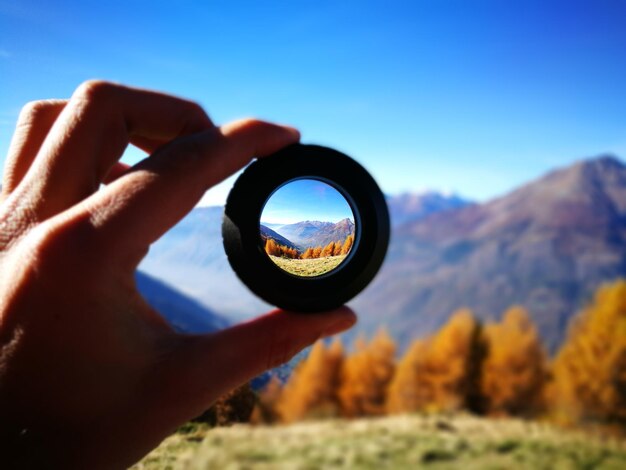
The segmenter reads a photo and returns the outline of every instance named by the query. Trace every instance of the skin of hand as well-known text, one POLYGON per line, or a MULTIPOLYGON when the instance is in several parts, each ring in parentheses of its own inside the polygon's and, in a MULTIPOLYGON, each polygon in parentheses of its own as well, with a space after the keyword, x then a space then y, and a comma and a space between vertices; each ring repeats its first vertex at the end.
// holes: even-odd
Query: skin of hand
POLYGON ((20 115, 5 167, 0 208, 0 454, 3 464, 16 467, 63 468, 123 468, 137 461, 181 424, 205 411, 219 396, 265 370, 283 363, 319 338, 340 332, 355 324, 355 314, 347 308, 315 315, 276 311, 217 333, 198 335, 178 334, 139 296, 133 274, 150 245, 192 209, 206 190, 247 164, 254 157, 261 158, 299 140, 297 130, 247 118, 218 128, 197 104, 171 96, 100 81, 82 83, 69 100, 51 100, 29 103, 20 115), (132 168, 118 161, 129 142, 150 155, 132 168))

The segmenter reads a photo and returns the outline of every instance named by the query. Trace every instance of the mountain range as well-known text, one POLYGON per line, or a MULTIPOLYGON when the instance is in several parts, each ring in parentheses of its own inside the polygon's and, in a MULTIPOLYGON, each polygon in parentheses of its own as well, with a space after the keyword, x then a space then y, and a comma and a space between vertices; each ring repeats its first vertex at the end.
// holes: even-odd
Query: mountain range
POLYGON ((386 200, 390 214, 392 225, 397 226, 423 218, 431 214, 457 208, 463 207, 471 204, 471 202, 455 194, 446 194, 431 190, 414 193, 407 192, 394 196, 387 196, 386 200))
POLYGON ((595 289, 601 284, 626 274, 626 166, 615 157, 605 156, 557 170, 506 195, 483 204, 476 204, 445 212, 435 213, 423 219, 404 224, 396 228, 385 264, 376 279, 354 303, 365 329, 374 329, 382 321, 405 343, 411 336, 432 331, 444 323, 452 311, 460 307, 469 307, 482 320, 497 319, 507 307, 515 304, 524 306, 529 310, 549 348, 553 350, 561 341, 571 317, 589 301, 595 289))
MULTIPOLYGON (((512 304, 524 305, 535 320, 546 343, 552 350, 561 341, 570 318, 590 299, 593 292, 601 283, 626 275, 626 166, 615 157, 603 156, 556 170, 503 196, 484 203, 472 203, 456 196, 431 193, 399 195, 387 197, 392 223, 392 237, 388 254, 380 273, 371 285, 350 303, 359 314, 359 331, 371 332, 383 324, 404 345, 414 337, 429 333, 443 324, 452 312, 461 307, 469 307, 483 320, 496 319, 512 304)), ((222 208, 200 208, 193 211, 153 246, 142 267, 146 272, 165 280, 231 320, 246 318, 270 308, 249 293, 232 272, 223 253, 220 230, 222 208)), ((271 227, 283 237, 282 227, 271 227)))
POLYGON ((342 244, 348 236, 354 234, 355 226, 351 219, 345 218, 335 223, 322 221, 303 221, 296 223, 278 226, 274 226, 274 231, 290 241, 293 244, 297 246, 300 251, 304 251, 308 248, 323 247, 332 242, 340 241, 342 244))

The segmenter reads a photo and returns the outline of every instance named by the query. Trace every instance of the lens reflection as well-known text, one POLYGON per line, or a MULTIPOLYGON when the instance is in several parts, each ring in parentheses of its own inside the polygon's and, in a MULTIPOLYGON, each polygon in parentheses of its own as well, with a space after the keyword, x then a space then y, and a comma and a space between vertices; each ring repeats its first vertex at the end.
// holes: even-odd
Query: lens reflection
POLYGON ((312 179, 301 179, 288 182, 271 195, 263 210, 260 223, 260 234, 262 245, 267 255, 278 267, 291 274, 302 277, 311 277, 323 275, 337 268, 347 257, 353 247, 355 234, 354 216, 350 206, 338 190, 324 182, 312 179))

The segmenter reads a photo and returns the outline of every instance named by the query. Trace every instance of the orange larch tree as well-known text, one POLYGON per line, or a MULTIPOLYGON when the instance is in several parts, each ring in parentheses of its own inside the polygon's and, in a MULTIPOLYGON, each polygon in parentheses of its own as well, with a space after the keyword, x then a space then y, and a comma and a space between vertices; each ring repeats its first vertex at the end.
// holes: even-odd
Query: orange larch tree
POLYGON ((278 246, 274 240, 270 238, 269 237, 266 241, 265 246, 265 250, 268 255, 275 256, 280 256, 280 250, 278 246))
POLYGON ((480 338, 480 327, 469 310, 460 310, 454 314, 446 324, 434 335, 424 341, 418 341, 412 346, 399 364, 398 371, 390 387, 390 392, 387 405, 390 412, 407 412, 421 410, 435 412, 457 410, 468 406, 469 397, 474 397, 476 384, 474 379, 479 370, 475 363, 480 357, 476 352, 480 338))
POLYGON ((543 408, 544 388, 547 378, 546 356, 536 329, 526 310, 520 307, 512 307, 505 314, 501 322, 486 325, 484 330, 488 353, 482 369, 481 391, 486 400, 487 412, 494 415, 522 415, 527 416, 538 413, 543 408))
POLYGON ((550 388, 550 399, 557 418, 562 421, 584 421, 626 424, 626 280, 621 280, 610 285, 606 285, 598 289, 592 302, 574 321, 569 331, 568 337, 558 353, 553 366, 553 382, 550 388))
POLYGON ((341 250, 341 254, 346 255, 349 253, 352 247, 354 240, 354 235, 349 235, 344 242, 342 247, 341 250))
POLYGON ((370 415, 379 415, 384 413, 388 386, 393 376, 395 368, 395 359, 396 344, 385 330, 380 330, 368 344, 361 338, 356 343, 355 352, 344 360, 341 376, 341 384, 339 390, 339 397, 343 416, 352 417, 370 415))
POLYGON ((322 251, 320 256, 323 257, 327 257, 332 256, 334 251, 334 247, 335 243, 331 241, 326 247, 324 247, 322 251))
POLYGON ((412 343, 398 363, 393 377, 388 389, 388 393, 386 403, 386 409, 388 413, 406 413, 415 411, 426 408, 427 398, 425 388, 421 386, 419 381, 426 357, 426 353, 428 348, 428 341, 416 339, 412 343))
POLYGON ((292 422, 308 418, 335 416, 339 414, 339 407, 337 395, 340 371, 344 357, 343 348, 340 341, 337 339, 327 348, 323 341, 319 341, 312 347, 308 357, 299 363, 284 387, 276 407, 277 412, 283 422, 292 422))

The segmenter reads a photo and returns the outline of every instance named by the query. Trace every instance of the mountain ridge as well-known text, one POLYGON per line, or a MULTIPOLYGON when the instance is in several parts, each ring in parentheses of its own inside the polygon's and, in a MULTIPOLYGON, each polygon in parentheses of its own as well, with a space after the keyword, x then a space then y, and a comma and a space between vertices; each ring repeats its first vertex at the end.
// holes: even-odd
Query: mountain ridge
POLYGON ((260 224, 260 233, 262 241, 264 242, 268 239, 272 239, 279 245, 284 246, 295 249, 300 251, 299 247, 289 240, 263 224, 260 224))
POLYGON ((555 170, 500 197, 484 203, 430 215, 420 220, 402 225, 395 230, 387 262, 374 282, 355 302, 355 308, 365 311, 364 323, 372 325, 375 320, 369 312, 373 309, 387 308, 388 322, 398 326, 393 329, 423 334, 438 328, 453 311, 468 306, 483 320, 498 318, 509 305, 520 304, 529 309, 550 349, 554 349, 562 339, 570 318, 581 308, 600 284, 626 274, 626 166, 615 157, 604 156, 555 170))
POLYGON ((354 234, 355 228, 354 222, 347 217, 335 223, 331 222, 313 221, 304 221, 292 224, 288 224, 276 229, 278 233, 299 246, 301 251, 303 251, 308 248, 323 247, 327 245, 331 242, 338 242, 343 243, 348 236, 354 234))
MULTIPOLYGON (((611 156, 603 156, 554 170, 497 198, 481 203, 451 201, 431 212, 407 198, 388 202, 393 226, 390 248, 383 267, 371 285, 350 303, 360 316, 358 330, 369 334, 384 324, 404 347, 412 338, 437 330, 457 308, 469 307, 484 321, 499 318, 504 310, 516 303, 528 308, 549 348, 554 349, 565 333, 570 318, 584 306, 599 285, 626 274, 626 168, 620 160, 611 156)), ((158 276, 234 321, 261 313, 271 308, 250 293, 238 280, 228 265, 221 243, 221 208, 196 209, 153 246, 142 264, 148 272, 158 276)))

